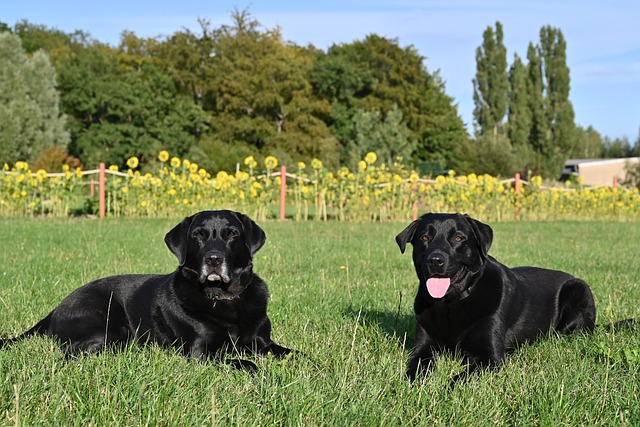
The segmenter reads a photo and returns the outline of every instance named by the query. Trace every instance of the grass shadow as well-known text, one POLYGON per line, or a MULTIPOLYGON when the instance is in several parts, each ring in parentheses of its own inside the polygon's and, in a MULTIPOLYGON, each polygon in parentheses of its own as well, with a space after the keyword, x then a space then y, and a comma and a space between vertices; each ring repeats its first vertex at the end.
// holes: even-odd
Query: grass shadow
POLYGON ((399 347, 406 349, 412 348, 414 342, 415 332, 415 316, 402 313, 399 311, 391 311, 361 308, 350 306, 343 311, 343 316, 355 319, 360 318, 360 323, 365 327, 368 325, 374 325, 391 339, 395 341, 399 347))

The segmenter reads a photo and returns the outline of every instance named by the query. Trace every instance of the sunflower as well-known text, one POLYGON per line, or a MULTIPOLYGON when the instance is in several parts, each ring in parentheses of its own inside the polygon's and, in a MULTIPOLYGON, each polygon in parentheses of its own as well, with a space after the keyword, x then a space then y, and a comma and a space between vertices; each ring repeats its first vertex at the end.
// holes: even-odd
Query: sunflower
POLYGON ((181 164, 181 160, 177 157, 173 157, 171 160, 170 164, 172 168, 179 168, 181 164))
POLYGON ((249 156, 245 158, 244 163, 247 166, 252 169, 256 167, 257 166, 257 162, 255 160, 253 156, 249 156))
POLYGON ((273 156, 267 156, 265 159, 265 165, 267 169, 275 169, 278 165, 278 160, 273 156))
POLYGON ((317 170, 322 168, 323 164, 322 161, 316 158, 314 158, 313 160, 312 158, 311 164, 312 168, 317 170))
POLYGON ((42 169, 39 169, 36 174, 37 176, 38 181, 42 181, 47 178, 47 174, 46 170, 42 169))
POLYGON ((130 169, 134 169, 139 165, 139 161, 137 157, 135 156, 133 156, 129 158, 126 163, 127 165, 130 169))
POLYGON ((372 164, 376 162, 377 160, 377 156, 375 152, 369 152, 365 155, 365 159, 364 159, 367 164, 372 164))
POLYGON ((163 150, 159 152, 158 156, 158 160, 159 160, 164 163, 168 161, 170 156, 169 155, 168 151, 164 150, 163 150))

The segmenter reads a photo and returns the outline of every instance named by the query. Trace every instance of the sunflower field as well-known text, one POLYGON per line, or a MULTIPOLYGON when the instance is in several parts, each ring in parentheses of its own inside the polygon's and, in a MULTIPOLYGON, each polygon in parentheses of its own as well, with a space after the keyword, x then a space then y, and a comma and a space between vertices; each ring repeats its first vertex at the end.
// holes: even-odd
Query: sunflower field
MULTIPOLYGON (((602 187, 591 188, 576 184, 558 186, 545 184, 536 176, 516 187, 513 179, 502 180, 488 175, 457 176, 453 171, 430 180, 399 162, 392 165, 380 164, 375 153, 370 152, 358 163, 356 171, 343 166, 337 170, 328 170, 319 159, 298 163, 286 171, 286 215, 293 220, 332 220, 365 222, 386 221, 406 221, 420 212, 463 212, 486 221, 578 219, 605 220, 640 220, 640 195, 637 189, 602 187)), ((126 170, 120 171, 117 166, 110 166, 106 172, 105 194, 107 216, 150 217, 178 217, 209 209, 230 209, 244 212, 257 219, 277 218, 280 200, 281 172, 277 158, 269 156, 259 163, 253 156, 247 157, 234 174, 222 170, 213 174, 187 159, 172 157, 164 150, 159 153, 154 171, 140 172, 137 157, 128 158, 126 170)), ((0 175, 0 216, 65 216, 97 212, 97 170, 72 169, 64 165, 61 171, 52 173, 42 170, 33 171, 24 161, 11 166, 6 163, 0 175)))

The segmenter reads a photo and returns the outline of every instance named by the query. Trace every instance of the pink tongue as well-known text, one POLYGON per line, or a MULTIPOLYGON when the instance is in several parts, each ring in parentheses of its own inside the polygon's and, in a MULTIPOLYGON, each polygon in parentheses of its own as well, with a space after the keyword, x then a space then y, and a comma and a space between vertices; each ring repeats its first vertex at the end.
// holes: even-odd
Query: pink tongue
POLYGON ((434 298, 442 298, 445 294, 451 283, 451 278, 429 278, 426 283, 429 294, 434 298))

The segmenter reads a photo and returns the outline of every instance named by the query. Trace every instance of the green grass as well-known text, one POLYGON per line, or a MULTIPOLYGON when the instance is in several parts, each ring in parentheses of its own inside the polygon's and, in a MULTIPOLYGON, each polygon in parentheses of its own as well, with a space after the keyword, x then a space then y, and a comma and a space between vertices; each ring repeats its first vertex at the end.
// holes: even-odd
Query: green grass
MULTIPOLYGON (((194 362, 164 349, 129 347, 121 352, 65 359, 53 341, 35 337, 0 351, 0 425, 185 425, 298 425, 302 426, 487 425, 638 425, 640 421, 640 331, 596 332, 590 336, 554 337, 517 350, 498 373, 481 373, 449 390, 449 381, 460 369, 460 361, 441 356, 434 373, 411 388, 404 379, 405 364, 413 339, 414 324, 412 306, 417 284, 409 254, 401 255, 393 238, 407 224, 371 224, 263 222, 268 244, 256 255, 255 270, 268 282, 272 296, 269 307, 276 342, 305 352, 310 358, 278 360, 268 357, 255 359, 260 371, 254 376, 214 362, 194 362)), ((169 272, 177 265, 161 239, 177 220, 1 219, 0 236, 4 248, 0 256, 0 337, 12 336, 32 326, 72 290, 90 280, 111 274, 169 272)), ((494 223, 495 237, 491 254, 509 266, 528 264, 571 271, 591 284, 597 302, 599 323, 640 315, 640 266, 637 243, 640 239, 640 225, 628 223, 572 222, 494 223)))

